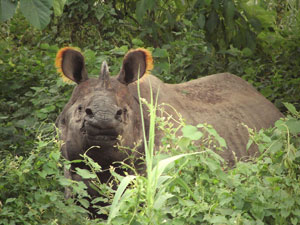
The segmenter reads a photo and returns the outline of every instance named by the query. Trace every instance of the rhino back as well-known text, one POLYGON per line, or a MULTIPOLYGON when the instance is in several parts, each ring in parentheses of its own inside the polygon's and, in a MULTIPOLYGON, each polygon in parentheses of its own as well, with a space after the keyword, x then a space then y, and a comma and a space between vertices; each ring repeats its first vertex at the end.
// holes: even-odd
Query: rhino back
POLYGON ((163 102, 172 105, 183 117, 188 124, 196 125, 200 123, 206 123, 211 124, 226 141, 228 149, 219 154, 231 164, 234 164, 235 156, 239 159, 246 157, 255 155, 257 151, 257 146, 253 145, 247 152, 246 148, 249 138, 248 132, 243 124, 256 130, 263 128, 268 128, 273 125, 275 121, 279 119, 282 115, 276 107, 247 82, 237 76, 227 73, 222 73, 201 78, 181 84, 165 84, 161 83, 154 77, 150 78, 154 93, 159 89, 159 103, 163 102))

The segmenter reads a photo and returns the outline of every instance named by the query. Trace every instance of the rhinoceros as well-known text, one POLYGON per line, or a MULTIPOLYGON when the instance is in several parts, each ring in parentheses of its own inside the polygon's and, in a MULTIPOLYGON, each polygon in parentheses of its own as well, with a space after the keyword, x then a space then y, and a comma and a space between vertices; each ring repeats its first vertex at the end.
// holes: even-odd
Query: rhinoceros
MULTIPOLYGON (((158 104, 165 103, 174 107, 182 116, 188 124, 196 125, 200 123, 207 123, 212 125, 227 144, 227 149, 219 153, 228 163, 234 163, 235 157, 239 159, 253 155, 257 152, 257 146, 252 146, 247 152, 246 147, 249 138, 248 131, 242 124, 257 130, 272 126, 282 115, 276 107, 256 90, 253 86, 239 77, 229 73, 223 73, 211 75, 180 84, 170 84, 164 83, 156 77, 150 74, 153 64, 152 56, 149 51, 141 48, 129 51, 124 58, 119 74, 115 76, 110 76, 107 64, 103 62, 99 78, 89 78, 85 65, 84 56, 77 50, 68 46, 58 51, 56 59, 56 66, 65 79, 69 79, 77 84, 70 99, 59 116, 56 124, 60 131, 60 137, 63 142, 61 149, 63 156, 69 160, 81 159, 81 155, 89 149, 88 155, 106 171, 98 174, 100 181, 105 182, 110 178, 110 174, 107 170, 113 163, 125 160, 133 152, 120 151, 117 146, 121 136, 123 146, 133 148, 135 144, 143 140, 142 125, 137 87, 139 77, 141 97, 149 101, 150 97, 150 85, 154 96, 158 93, 158 104)), ((74 166, 86 168, 84 164, 78 164, 71 165, 71 169, 66 172, 67 176, 75 180, 82 179, 74 172, 74 166)), ((147 127, 149 119, 145 113, 144 121, 147 127)), ((90 195, 96 195, 94 191, 90 188, 90 195)), ((166 108, 170 115, 174 112, 166 108)), ((159 136, 155 141, 159 143, 159 136)), ((137 151, 143 151, 142 147, 137 151)))

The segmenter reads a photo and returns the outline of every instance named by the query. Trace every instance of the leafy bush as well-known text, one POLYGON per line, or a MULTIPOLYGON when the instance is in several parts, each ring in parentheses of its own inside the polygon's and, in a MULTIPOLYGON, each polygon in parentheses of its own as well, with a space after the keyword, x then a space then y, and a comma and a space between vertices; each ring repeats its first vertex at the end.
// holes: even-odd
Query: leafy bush
MULTIPOLYGON (((193 158, 182 169, 179 178, 182 182, 186 183, 187 187, 194 187, 190 192, 175 183, 171 184, 169 189, 174 196, 167 206, 173 224, 258 224, 298 224, 300 219, 299 210, 299 188, 297 184, 299 181, 300 144, 298 136, 300 132, 299 127, 299 113, 285 119, 281 119, 276 123, 274 128, 264 131, 262 130, 258 133, 252 133, 252 140, 258 144, 261 152, 261 156, 253 162, 238 162, 235 168, 224 168, 213 156, 208 159, 201 159, 201 155, 197 155, 198 159, 193 158)), ((178 168, 183 163, 179 163, 178 168)))
MULTIPOLYGON (((124 1, 90 1, 68 0, 65 5, 62 15, 54 18, 46 30, 45 41, 62 45, 73 45, 92 50, 102 55, 116 54, 113 51, 147 46, 153 49, 156 61, 155 73, 166 82, 174 83, 180 82, 219 72, 230 72, 242 77, 253 84, 257 88, 281 110, 286 110, 281 102, 291 102, 298 110, 300 97, 298 89, 300 80, 297 75, 299 70, 299 17, 299 4, 296 0, 285 2, 275 0, 269 1, 262 0, 256 1, 211 0, 205 1, 162 1, 154 0, 124 1)), ((120 65, 110 63, 115 67, 120 65)))
POLYGON ((29 22, 34 26, 41 29, 45 28, 49 23, 51 18, 52 11, 52 7, 55 14, 58 15, 61 15, 65 0, 53 0, 55 1, 47 0, 31 0, 33 1, 20 0, 12 1, 8 0, 4 0, 0 2, 0 22, 3 22, 11 18, 15 13, 18 8, 29 22))
MULTIPOLYGON (((3 151, 16 151, 17 154, 25 154, 31 151, 33 139, 36 135, 35 132, 41 122, 47 119, 50 123, 54 121, 58 113, 66 102, 67 98, 66 96, 70 94, 71 88, 60 80, 56 74, 53 61, 58 49, 57 45, 49 45, 40 41, 37 46, 23 45, 22 41, 28 42, 23 39, 23 34, 18 34, 15 36, 7 34, 4 40, 0 40, 0 49, 1 53, 0 60, 1 65, 0 70, 1 78, 0 87, 1 91, 0 100, 1 108, 0 112, 1 124, 2 129, 0 131, 1 142, 0 146, 3 151), (22 43, 14 44, 14 38, 17 38, 22 43), (14 150, 9 146, 15 146, 14 150), (18 148, 22 145, 22 149, 18 148), (18 52, 17 56, 15 52, 18 52)), ((26 24, 11 24, 10 29, 27 29, 26 24)))
POLYGON ((89 221, 87 217, 87 213, 82 207, 78 206, 72 198, 64 199, 64 187, 71 187, 77 195, 79 201, 88 194, 85 191, 86 186, 82 183, 78 183, 65 179, 62 173, 63 162, 61 158, 60 150, 53 134, 50 136, 40 132, 35 142, 35 147, 27 157, 10 154, 6 154, 6 156, 1 158, 0 175, 0 224, 92 224, 96 224, 89 221))

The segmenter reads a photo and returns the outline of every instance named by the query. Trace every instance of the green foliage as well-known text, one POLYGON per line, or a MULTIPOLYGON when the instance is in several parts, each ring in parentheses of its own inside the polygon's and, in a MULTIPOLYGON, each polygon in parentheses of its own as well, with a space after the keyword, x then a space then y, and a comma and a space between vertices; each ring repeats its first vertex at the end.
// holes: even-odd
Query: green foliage
POLYGON ((285 104, 292 115, 277 121, 274 128, 260 131, 256 133, 249 129, 251 139, 250 144, 256 143, 259 147, 261 155, 252 161, 238 162, 234 168, 230 168, 225 165, 223 159, 211 149, 218 145, 225 147, 224 141, 213 128, 207 125, 200 124, 196 127, 189 125, 181 124, 178 129, 170 129, 170 121, 163 118, 157 118, 158 127, 165 132, 164 145, 160 152, 170 151, 177 155, 161 159, 163 155, 149 155, 146 163, 147 167, 147 177, 138 175, 116 176, 120 183, 119 187, 115 192, 113 203, 110 207, 109 221, 102 224, 298 224, 300 220, 299 207, 300 197, 299 193, 300 155, 300 142, 299 138, 300 130, 300 115, 292 104, 285 104), (178 132, 181 128, 182 136, 177 139, 174 132, 178 132), (194 141, 201 139, 201 145, 195 145, 194 141))
POLYGON ((102 1, 95 1, 97 0, 90 1, 70 0, 65 3, 63 14, 59 17, 55 18, 52 22, 52 29, 56 33, 52 36, 57 37, 56 42, 61 43, 73 43, 77 46, 82 47, 89 47, 93 49, 97 49, 110 46, 106 49, 111 49, 113 44, 117 43, 122 44, 119 37, 126 32, 125 27, 121 26, 122 20, 119 21, 115 10, 112 6, 112 2, 105 3, 102 1))
POLYGON ((0 21, 5 21, 13 16, 14 13, 16 9, 17 5, 17 4, 18 3, 7 0, 1 0, 0 5, 0 21))
MULTIPOLYGON (((169 189, 174 196, 167 208, 171 211, 172 223, 177 224, 279 224, 297 224, 299 221, 299 197, 298 189, 300 161, 300 157, 299 126, 295 126, 299 122, 299 115, 293 106, 289 105, 288 106, 294 116, 279 120, 274 128, 256 133, 250 131, 252 139, 258 144, 261 152, 261 156, 253 162, 238 162, 235 168, 227 168, 220 164, 214 156, 210 155, 208 159, 203 159, 201 154, 192 158, 181 171, 180 182, 185 182, 188 187, 193 187, 192 196, 187 189, 177 185, 177 183, 171 184, 169 189)), ((178 168, 183 163, 178 162, 178 168)))
POLYGON ((40 29, 44 28, 50 21, 50 16, 51 12, 50 9, 51 5, 51 1, 47 0, 39 0, 41 1, 33 0, 29 0, 25 1, 20 1, 20 9, 22 13, 29 22, 34 26, 40 29))
POLYGON ((163 80, 169 83, 178 83, 190 80, 199 77, 199 74, 210 74, 218 72, 218 64, 212 53, 212 49, 208 47, 205 38, 203 31, 194 31, 192 26, 188 26, 184 31, 180 32, 176 32, 177 39, 174 41, 164 45, 162 48, 155 48, 153 51, 153 56, 155 60, 155 67, 153 73, 159 76, 163 80))
MULTIPOLYGON (((0 100, 1 108, 0 112, 1 124, 2 129, 0 131, 1 143, 0 145, 2 150, 10 150, 10 146, 14 146, 14 151, 18 154, 25 154, 31 151, 33 139, 36 135, 35 132, 40 126, 40 122, 46 120, 53 123, 59 111, 67 101, 67 97, 70 93, 71 87, 63 83, 56 74, 53 61, 58 49, 57 45, 50 45, 40 41, 36 47, 24 46, 22 42, 28 42, 24 34, 15 34, 16 37, 8 35, 5 39, 0 41, 0 49, 1 53, 0 60, 1 65, 0 70, 1 78, 0 87, 1 91, 0 100), (15 45, 12 38, 16 38, 20 41, 22 45, 15 45), (19 149, 20 145, 23 149, 19 149)), ((11 24, 11 31, 21 28, 26 29, 27 25, 19 24, 11 24)))
POLYGON ((11 154, 7 154, 1 159, 0 174, 0 224, 89 224, 93 224, 87 220, 87 212, 75 203, 74 198, 65 199, 63 188, 66 187, 72 188, 80 200, 87 195, 85 190, 86 186, 82 183, 78 183, 67 179, 63 176, 62 171, 63 164, 59 147, 55 139, 53 134, 49 135, 41 132, 36 139, 34 147, 28 157, 19 156, 11 154))
POLYGON ((10 0, 0 0, 0 22, 3 22, 9 19, 14 15, 16 10, 19 4, 20 10, 25 17, 30 23, 30 24, 39 29, 44 29, 49 23, 52 12, 51 8, 53 7, 54 11, 56 15, 60 15, 64 6, 66 0, 18 0, 14 1, 10 0))
POLYGON ((300 80, 297 75, 299 68, 299 23, 299 2, 295 0, 285 2, 273 0, 269 1, 262 0, 256 1, 249 0, 235 1, 231 0, 183 1, 160 1, 156 0, 122 1, 90 1, 68 0, 61 17, 54 17, 48 31, 55 41, 61 45, 72 44, 83 48, 87 47, 97 52, 108 52, 112 49, 119 49, 150 46, 156 59, 154 73, 167 82, 176 83, 193 79, 210 74, 227 71, 242 77, 251 83, 282 110, 284 110, 282 102, 291 102, 298 108, 300 98, 298 89, 300 80))
POLYGON ((63 9, 65 4, 67 0, 53 0, 53 10, 55 15, 57 16, 61 16, 62 12, 63 14, 63 9))

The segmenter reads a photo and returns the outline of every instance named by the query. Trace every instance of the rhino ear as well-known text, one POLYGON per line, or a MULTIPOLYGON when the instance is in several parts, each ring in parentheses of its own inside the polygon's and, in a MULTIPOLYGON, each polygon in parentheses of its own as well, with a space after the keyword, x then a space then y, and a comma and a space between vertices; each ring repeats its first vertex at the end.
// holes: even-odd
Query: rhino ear
POLYGON ((131 83, 135 81, 140 77, 140 78, 147 74, 149 71, 153 69, 153 60, 151 54, 148 50, 140 48, 135 50, 130 51, 125 55, 122 66, 121 71, 120 71, 117 79, 123 84, 127 84, 131 83))
POLYGON ((85 67, 84 56, 77 50, 73 48, 69 47, 66 47, 59 50, 56 56, 56 60, 55 65, 56 63, 57 70, 63 78, 67 82, 71 80, 79 84, 79 83, 88 79, 88 76, 85 67))

